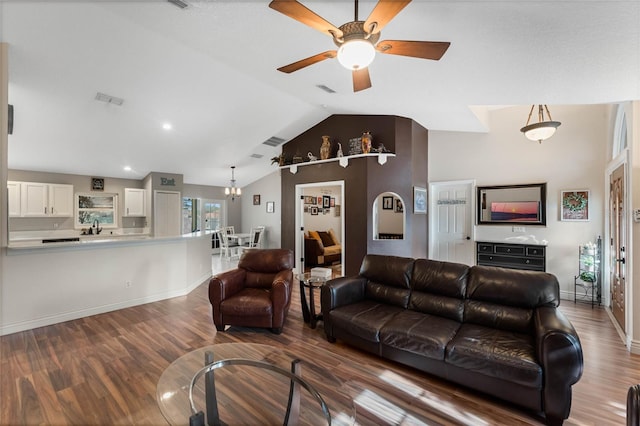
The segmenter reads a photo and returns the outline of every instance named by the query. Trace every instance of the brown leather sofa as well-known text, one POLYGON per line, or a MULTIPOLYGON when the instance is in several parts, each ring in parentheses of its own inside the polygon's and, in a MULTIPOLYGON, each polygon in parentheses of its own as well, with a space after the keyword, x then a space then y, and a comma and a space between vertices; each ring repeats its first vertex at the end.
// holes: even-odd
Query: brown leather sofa
POLYGON ((368 254, 364 259, 358 276, 333 279, 320 289, 325 333, 330 342, 340 339, 359 348, 437 376, 511 402, 545 416, 548 424, 560 424, 569 416, 571 404, 571 386, 580 379, 583 369, 583 357, 580 341, 572 325, 557 308, 559 301, 559 286, 556 277, 547 273, 479 266, 470 266, 454 263, 368 254))
POLYGON ((224 331, 226 325, 267 328, 277 334, 281 333, 290 306, 293 281, 294 256, 292 251, 287 249, 246 249, 239 260, 237 269, 218 274, 211 279, 209 285, 209 299, 212 306, 212 313, 213 321, 218 331, 224 331))

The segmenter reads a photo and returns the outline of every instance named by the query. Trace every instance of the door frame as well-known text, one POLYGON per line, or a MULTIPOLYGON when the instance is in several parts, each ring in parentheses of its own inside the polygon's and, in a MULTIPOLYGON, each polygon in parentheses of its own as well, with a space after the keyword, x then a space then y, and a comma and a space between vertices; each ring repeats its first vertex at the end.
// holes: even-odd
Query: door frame
POLYGON ((330 181, 301 184, 296 184, 295 189, 295 252, 296 258, 295 262, 297 270, 301 273, 304 272, 303 254, 304 248, 304 243, 302 235, 304 231, 301 229, 304 225, 302 214, 304 206, 301 197, 304 189, 309 188, 327 186, 340 186, 341 208, 340 221, 342 241, 340 242, 342 247, 341 252, 341 262, 343 274, 345 270, 346 237, 345 230, 345 180, 330 181))
POLYGON ((603 298, 602 304, 606 309, 615 327, 629 350, 631 346, 631 339, 633 335, 632 308, 630 309, 633 298, 633 243, 632 232, 634 225, 631 212, 630 179, 629 174, 630 154, 629 149, 625 149, 622 153, 610 162, 605 169, 605 209, 603 256, 602 287, 601 291, 603 298), (611 240, 610 225, 610 205, 611 201, 610 190, 611 174, 621 166, 624 166, 624 211, 626 252, 625 275, 625 319, 626 333, 620 328, 611 311, 611 299, 610 295, 611 287, 610 277, 611 269, 611 255, 610 244, 611 240))
POLYGON ((474 244, 476 240, 475 214, 476 210, 476 179, 467 179, 465 180, 431 182, 429 184, 428 199, 430 212, 428 212, 429 248, 428 249, 430 254, 434 252, 434 247, 435 243, 434 236, 437 234, 433 231, 436 225, 435 220, 436 215, 432 214, 437 207, 437 200, 435 196, 437 188, 441 186, 467 185, 470 187, 469 204, 470 209, 469 214, 469 235, 471 239, 471 244, 474 244))

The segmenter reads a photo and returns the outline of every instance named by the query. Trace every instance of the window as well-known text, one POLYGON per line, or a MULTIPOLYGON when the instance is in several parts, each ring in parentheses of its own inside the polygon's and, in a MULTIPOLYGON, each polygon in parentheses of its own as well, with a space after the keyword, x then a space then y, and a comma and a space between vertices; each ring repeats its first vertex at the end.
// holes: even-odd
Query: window
POLYGON ((109 228, 117 228, 117 194, 102 194, 98 195, 77 193, 75 197, 75 228, 91 227, 96 220, 100 227, 109 228))
POLYGON ((613 149, 612 158, 615 158, 627 148, 628 141, 627 140, 627 128, 625 110, 625 105, 620 103, 617 107, 616 120, 615 120, 613 140, 613 149))

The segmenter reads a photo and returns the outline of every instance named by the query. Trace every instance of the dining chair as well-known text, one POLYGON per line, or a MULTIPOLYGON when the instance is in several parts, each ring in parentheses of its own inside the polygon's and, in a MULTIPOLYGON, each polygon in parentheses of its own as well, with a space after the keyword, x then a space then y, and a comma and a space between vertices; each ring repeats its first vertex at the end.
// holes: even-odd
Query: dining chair
POLYGON ((264 227, 253 227, 250 232, 250 236, 249 241, 244 245, 240 247, 243 249, 262 248, 262 237, 264 233, 264 227))
POLYGON ((227 232, 223 230, 224 231, 219 233, 220 239, 220 257, 222 257, 224 253, 228 260, 229 259, 234 256, 233 255, 233 249, 237 247, 237 244, 232 246, 230 244, 227 232))

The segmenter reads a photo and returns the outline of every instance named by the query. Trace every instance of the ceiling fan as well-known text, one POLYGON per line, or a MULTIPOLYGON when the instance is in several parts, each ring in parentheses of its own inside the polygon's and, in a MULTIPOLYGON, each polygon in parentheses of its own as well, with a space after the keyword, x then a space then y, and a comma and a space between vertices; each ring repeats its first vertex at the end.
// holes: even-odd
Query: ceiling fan
POLYGON ((338 46, 338 50, 329 50, 279 68, 281 72, 290 73, 330 58, 337 58, 341 64, 352 71, 354 93, 371 87, 368 65, 373 61, 376 52, 426 59, 439 60, 450 46, 449 42, 386 40, 378 42, 382 29, 412 0, 379 0, 366 21, 358 21, 358 0, 355 0, 355 16, 354 20, 337 27, 327 21, 295 0, 274 0, 270 2, 269 7, 333 38, 334 43, 338 46))

